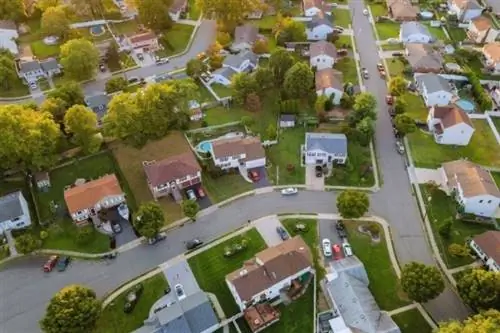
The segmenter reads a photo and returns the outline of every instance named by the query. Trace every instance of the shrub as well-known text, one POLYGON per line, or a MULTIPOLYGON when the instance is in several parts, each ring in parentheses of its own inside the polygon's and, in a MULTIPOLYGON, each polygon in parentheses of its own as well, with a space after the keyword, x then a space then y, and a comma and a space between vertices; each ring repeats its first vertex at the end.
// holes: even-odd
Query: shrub
POLYGON ((46 239, 49 235, 49 233, 47 231, 43 230, 41 231, 40 232, 40 239, 42 240, 46 239))
POLYGON ((378 237, 380 233, 380 227, 378 223, 369 223, 366 227, 367 230, 374 236, 378 237))
POLYGON ((79 245, 83 245, 87 244, 92 240, 94 231, 92 226, 85 226, 80 228, 79 228, 77 232, 77 238, 76 240, 79 245))
POLYGON ((464 257, 469 255, 469 248, 464 245, 453 243, 448 246, 448 251, 450 255, 457 257, 464 257))
POLYGON ((445 239, 449 239, 451 232, 452 223, 450 220, 443 225, 441 227, 440 226, 438 231, 442 238, 443 237, 445 239))

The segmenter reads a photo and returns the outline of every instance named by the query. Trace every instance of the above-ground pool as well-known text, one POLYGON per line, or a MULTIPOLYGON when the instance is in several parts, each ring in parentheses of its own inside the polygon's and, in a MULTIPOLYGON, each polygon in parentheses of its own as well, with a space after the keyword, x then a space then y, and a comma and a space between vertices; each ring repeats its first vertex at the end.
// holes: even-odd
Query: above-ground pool
POLYGON ((475 110, 475 104, 470 101, 466 99, 461 99, 454 103, 462 109, 467 113, 473 113, 475 110))
POLYGON ((100 25, 95 25, 97 26, 92 26, 90 29, 90 34, 94 36, 100 36, 104 34, 105 33, 105 29, 104 26, 100 25))
POLYGON ((211 153, 212 145, 210 141, 204 141, 200 143, 199 143, 197 147, 195 148, 200 152, 207 153, 211 153))

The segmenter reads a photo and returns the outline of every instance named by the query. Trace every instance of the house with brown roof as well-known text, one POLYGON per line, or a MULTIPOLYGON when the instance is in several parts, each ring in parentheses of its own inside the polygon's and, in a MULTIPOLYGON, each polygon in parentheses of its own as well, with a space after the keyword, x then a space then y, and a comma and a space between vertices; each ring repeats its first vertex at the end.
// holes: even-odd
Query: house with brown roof
POLYGON ((398 21, 416 21, 418 12, 416 8, 412 5, 411 1, 407 0, 387 0, 386 3, 390 16, 394 19, 398 21))
POLYGON ((332 68, 335 62, 337 52, 336 48, 332 43, 325 41, 316 41, 318 42, 311 43, 309 48, 310 64, 311 67, 316 67, 317 70, 328 68, 332 68))
POLYGON ((180 191, 201 183, 201 168, 193 153, 190 151, 182 154, 169 157, 160 161, 147 161, 143 162, 143 168, 146 175, 148 186, 155 200, 159 198, 170 194, 177 198, 182 198, 180 191))
POLYGON ((241 310, 260 302, 273 300, 280 297, 280 293, 288 290, 296 280, 314 271, 313 268, 312 255, 309 248, 300 236, 296 236, 276 246, 268 248, 256 254, 254 258, 244 263, 243 267, 231 273, 226 276, 226 282, 230 291, 241 310))
POLYGON ((131 36, 128 38, 130 46, 134 49, 142 49, 146 48, 150 51, 154 51, 159 49, 159 46, 158 39, 155 33, 151 31, 141 33, 131 36))
POLYGON ((478 44, 494 42, 499 35, 500 31, 496 29, 489 18, 484 16, 480 16, 470 21, 469 26, 467 32, 468 40, 478 44))
POLYGON ((411 43, 407 43, 405 50, 406 58, 408 62, 411 67, 413 72, 418 73, 437 73, 441 72, 443 65, 444 60, 440 53, 433 49, 431 45, 427 44, 411 43))
POLYGON ((332 103, 336 105, 340 105, 340 100, 344 92, 344 88, 343 75, 340 71, 335 70, 331 68, 326 68, 317 71, 315 75, 315 89, 318 96, 325 95, 330 98, 334 93, 334 97, 332 99, 332 103))
POLYGON ((482 49, 482 52, 485 59, 486 67, 494 73, 498 74, 499 72, 500 74, 500 42, 494 42, 486 44, 482 49))
POLYGON ((488 268, 491 271, 496 272, 500 272, 500 231, 493 230, 487 231, 474 237, 469 244, 472 249, 488 268))
POLYGON ((173 21, 178 21, 181 17, 182 14, 185 13, 188 7, 188 1, 186 0, 174 0, 171 5, 169 9, 169 15, 173 21))
POLYGON ((427 123, 429 131, 433 133, 434 137, 436 143, 446 145, 455 145, 464 146, 468 145, 475 130, 471 121, 467 113, 457 105, 453 104, 446 106, 437 106, 431 107, 428 114, 427 123))
POLYGON ((485 217, 493 217, 499 212, 500 198, 500 191, 489 171, 474 163, 466 160, 455 160, 457 161, 447 162, 442 164, 441 173, 443 177, 444 183, 447 187, 447 192, 453 195, 457 201, 463 208, 463 212, 485 217))
POLYGON ((247 169, 251 169, 265 166, 266 162, 265 152, 262 146, 260 139, 256 137, 236 137, 234 138, 230 138, 218 139, 211 142, 211 154, 214 164, 218 167, 224 170, 242 167, 247 169))
POLYGON ((64 197, 68 211, 72 218, 76 224, 85 224, 87 219, 97 215, 100 210, 114 207, 119 205, 125 201, 125 194, 121 188, 118 180, 115 174, 110 174, 97 179, 82 183, 77 180, 74 185, 64 190, 64 197))

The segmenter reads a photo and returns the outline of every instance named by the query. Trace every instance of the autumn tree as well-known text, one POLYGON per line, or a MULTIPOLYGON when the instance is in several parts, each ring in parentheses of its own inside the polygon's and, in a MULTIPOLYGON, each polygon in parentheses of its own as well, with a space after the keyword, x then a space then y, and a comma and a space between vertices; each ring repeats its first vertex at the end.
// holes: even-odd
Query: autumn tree
POLYGON ((76 144, 80 146, 85 153, 94 153, 98 151, 101 143, 100 139, 95 135, 97 131, 97 116, 91 109, 82 105, 75 105, 68 109, 64 118, 65 130, 73 135, 72 139, 76 144))
POLYGON ((473 269, 464 273, 457 281, 457 288, 460 295, 464 302, 477 311, 492 308, 500 309, 500 272, 493 272, 480 269, 473 269))
POLYGON ((262 108, 262 104, 259 96, 255 93, 251 93, 246 96, 245 105, 245 109, 246 109, 251 112, 259 112, 262 108))
POLYGON ((274 51, 271 55, 269 59, 269 67, 273 75, 275 82, 275 86, 281 86, 284 81, 286 72, 294 65, 296 61, 292 54, 281 48, 274 51))
POLYGON ((464 257, 470 255, 469 249, 466 245, 454 243, 453 243, 448 246, 448 253, 453 256, 456 257, 464 257))
POLYGON ((231 37, 229 33, 228 32, 220 31, 218 33, 217 31, 217 36, 216 41, 223 47, 228 47, 231 43, 231 37))
POLYGON ((60 0, 37 0, 36 2, 36 6, 42 13, 46 11, 48 8, 55 7, 61 4, 62 1, 60 0))
POLYGON ((256 54, 264 54, 269 53, 269 49, 270 51, 268 40, 264 38, 260 39, 258 39, 254 44, 252 48, 252 51, 256 54))
POLYGON ((85 39, 73 39, 62 45, 60 54, 61 58, 60 62, 64 68, 66 76, 75 80, 83 80, 92 78, 95 74, 99 61, 99 52, 92 42, 85 39))
POLYGON ((407 83, 405 79, 403 77, 399 76, 394 76, 396 77, 391 78, 389 82, 389 91, 391 95, 396 96, 400 96, 404 94, 407 88, 407 83))
POLYGON ((181 204, 181 205, 184 215, 193 221, 196 221, 196 217, 200 209, 200 207, 196 201, 194 200, 183 200, 181 204))
POLYGON ((48 93, 47 98, 58 98, 64 101, 66 109, 76 104, 85 104, 83 90, 79 84, 73 81, 69 81, 64 83, 64 85, 58 86, 54 89, 48 93))
POLYGON ((133 221, 133 224, 136 230, 143 236, 147 238, 151 238, 157 235, 165 222, 163 212, 159 204, 155 202, 146 202, 140 206, 135 218, 133 221))
POLYGON ((154 31, 159 32, 171 28, 173 24, 172 20, 169 14, 169 10, 173 0, 137 0, 137 8, 139 16, 140 21, 145 25, 154 31))
POLYGON ((403 136, 409 133, 414 133, 417 129, 415 122, 413 119, 405 114, 397 114, 394 120, 394 125, 398 132, 402 134, 403 136))
POLYGON ((17 251, 22 254, 28 254, 33 252, 41 247, 41 241, 33 235, 29 233, 25 233, 15 238, 15 246, 17 251))
POLYGON ((16 69, 14 58, 11 53, 7 51, 0 53, 0 87, 4 90, 10 90, 16 83, 18 79, 16 69))
POLYGON ((40 323, 43 332, 48 333, 83 333, 92 332, 95 328, 96 324, 101 312, 101 304, 94 291, 86 287, 78 285, 69 285, 58 291, 50 301, 47 307, 46 312, 40 323))
POLYGON ((67 12, 67 8, 63 5, 59 5, 59 6, 47 8, 42 15, 41 20, 41 28, 44 34, 48 36, 55 36, 61 38, 63 38, 70 29, 70 20, 67 12))
POLYGON ((127 80, 123 77, 119 76, 115 76, 106 81, 105 88, 106 93, 110 94, 115 92, 124 90, 129 84, 127 80))
POLYGON ((66 107, 66 103, 60 98, 56 97, 52 97, 44 100, 40 106, 40 108, 39 108, 41 112, 46 112, 52 115, 53 118, 56 123, 61 124, 64 122, 64 117, 66 113, 67 108, 66 107))
POLYGON ((489 309, 489 310, 481 312, 470 317, 461 322, 454 320, 448 322, 440 323, 436 333, 491 333, 500 331, 500 312, 495 309, 489 309))
POLYGON ((338 210, 340 214, 343 218, 357 218, 361 217, 368 211, 369 205, 369 200, 368 195, 364 192, 349 190, 347 190, 342 192, 338 195, 336 204, 338 210))
POLYGON ((435 298, 444 291, 444 281, 437 267, 429 266, 415 262, 411 262, 404 266, 401 271, 401 283, 403 291, 406 293, 411 300, 421 303, 427 302, 435 298))
POLYGON ((312 90, 314 75, 308 64, 302 62, 298 62, 291 67, 285 74, 284 83, 284 88, 288 96, 301 99, 305 99, 311 94, 312 90))
POLYGON ((26 12, 25 5, 23 0, 0 0, 0 20, 11 20, 17 22, 22 21, 26 16, 26 12))
POLYGON ((190 77, 194 79, 198 79, 201 75, 201 74, 205 72, 209 69, 208 68, 207 64, 203 61, 197 58, 196 58, 189 60, 186 65, 186 74, 190 77))
POLYGON ((230 1, 222 0, 197 0, 196 3, 198 8, 203 12, 206 17, 215 19, 222 24, 221 25, 226 32, 232 32, 237 25, 245 20, 247 15, 252 12, 261 7, 262 5, 260 0, 234 0, 230 1))
POLYGON ((290 17, 282 17, 278 22, 274 30, 274 32, 278 45, 283 45, 287 42, 303 42, 307 40, 306 32, 306 28, 303 22, 297 21, 290 17))
POLYGON ((235 102, 241 104, 245 102, 248 95, 252 93, 256 93, 258 90, 258 86, 254 76, 251 74, 242 72, 244 73, 238 73, 232 76, 231 87, 233 91, 233 98, 235 102))

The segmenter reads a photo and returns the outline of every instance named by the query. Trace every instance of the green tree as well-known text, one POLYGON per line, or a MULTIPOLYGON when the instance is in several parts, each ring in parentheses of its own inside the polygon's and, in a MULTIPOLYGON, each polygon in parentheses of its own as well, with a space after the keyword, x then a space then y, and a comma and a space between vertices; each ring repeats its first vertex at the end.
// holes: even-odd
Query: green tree
POLYGON ((0 0, 0 20, 12 20, 16 22, 22 21, 26 16, 26 12, 25 5, 23 0, 0 0))
POLYGON ((325 104, 327 103, 328 99, 329 98, 325 95, 321 95, 316 98, 315 107, 316 114, 318 115, 325 112, 325 104))
POLYGON ((56 36, 62 38, 70 29, 70 20, 68 15, 66 6, 62 5, 57 6, 48 8, 42 15, 41 20, 41 28, 44 34, 48 36, 56 36))
POLYGON ((111 64, 115 66, 120 64, 120 57, 118 44, 114 41, 112 41, 109 46, 106 52, 106 61, 109 66, 111 64))
POLYGON ((258 92, 258 86, 254 76, 248 73, 238 73, 233 76, 231 84, 231 88, 233 89, 233 98, 235 102, 241 104, 245 102, 248 95, 254 93, 258 92))
POLYGON ((46 99, 41 103, 40 108, 39 108, 41 112, 45 112, 51 114, 55 122, 59 124, 63 124, 67 108, 66 109, 66 104, 61 98, 57 98, 51 97, 46 99))
POLYGON ((271 123, 271 125, 270 123, 266 129, 266 135, 267 139, 271 140, 275 140, 277 136, 277 132, 276 127, 275 125, 271 123))
POLYGON ((403 77, 399 76, 394 76, 396 77, 391 78, 389 82, 389 91, 391 95, 396 96, 400 96, 404 94, 407 89, 407 83, 405 79, 403 77))
POLYGON ((194 79, 198 79, 202 73, 207 72, 208 68, 207 64, 203 61, 197 58, 196 58, 189 60, 186 65, 186 74, 190 77, 194 79))
POLYGON ((108 136, 117 138, 121 140, 126 140, 130 143, 136 146, 142 145, 147 141, 146 137, 142 134, 141 125, 138 121, 140 117, 140 112, 137 106, 136 101, 133 95, 129 93, 121 93, 113 96, 108 105, 108 111, 102 120, 104 133, 108 136))
POLYGON ((452 222, 451 221, 447 221, 439 227, 438 231, 442 238, 447 239, 449 239, 451 235, 452 222))
POLYGON ((58 291, 50 301, 47 307, 45 315, 39 323, 44 333, 83 333, 92 332, 95 328, 97 320, 101 312, 101 304, 93 290, 79 285, 69 285, 58 291))
POLYGON ((272 72, 275 82, 275 86, 279 87, 283 84, 285 77, 286 72, 296 63, 295 59, 291 53, 283 49, 280 48, 272 52, 270 57, 268 66, 272 72))
POLYGON ((247 127, 249 127, 253 125, 254 123, 254 119, 252 117, 248 116, 243 116, 241 119, 241 124, 247 127))
POLYGON ((450 255, 457 257, 464 257, 470 255, 469 248, 466 246, 462 244, 453 243, 448 246, 448 251, 450 255))
POLYGON ((500 272, 492 272, 481 269, 473 269, 464 273, 457 281, 457 289, 462 299, 472 308, 477 311, 492 308, 500 309, 500 272))
POLYGON ((500 331, 500 312, 494 309, 490 309, 465 319, 463 323, 455 320, 443 323, 440 323, 439 327, 436 332, 437 333, 492 333, 500 331))
POLYGON ((348 117, 351 125, 356 124, 362 119, 368 117, 372 119, 372 120, 376 120, 376 110, 375 112, 376 104, 376 99, 372 94, 368 93, 359 93, 355 98, 353 108, 354 112, 351 112, 348 117))
POLYGON ((217 33, 217 37, 216 39, 219 44, 223 47, 228 47, 231 43, 231 37, 229 33, 228 32, 220 31, 218 32, 217 33))
POLYGON ((412 262, 403 266, 401 273, 401 283, 403 291, 406 293, 411 300, 421 303, 427 302, 437 297, 444 289, 444 281, 437 267, 429 266, 416 262, 412 262))
POLYGON ((47 98, 58 98, 64 101, 66 109, 76 104, 85 104, 83 91, 80 85, 73 81, 65 82, 65 84, 57 87, 53 90, 48 93, 47 98))
POLYGON ((25 233, 15 238, 15 246, 17 251, 22 254, 28 254, 40 248, 41 246, 41 241, 31 234, 29 233, 25 233))
POLYGON ((169 11, 172 1, 170 0, 137 0, 137 7, 140 21, 145 25, 154 31, 159 32, 171 28, 173 24, 171 17, 170 19, 169 11))
POLYGON ((375 123, 373 119, 369 117, 366 117, 362 119, 356 124, 356 132, 355 130, 356 135, 356 139, 362 146, 366 146, 369 144, 375 133, 375 123))
POLYGON ((121 91, 127 88, 128 84, 128 82, 125 78, 120 76, 110 78, 107 82, 106 80, 105 89, 106 93, 110 94, 119 91, 121 91))
POLYGON ((15 63, 14 59, 11 54, 7 54, 3 53, 4 54, 0 54, 0 87, 4 90, 10 90, 15 84, 18 79, 17 76, 15 63))
POLYGON ((293 20, 293 18, 289 17, 283 17, 278 23, 275 29, 275 35, 278 45, 283 45, 287 42, 303 42, 307 40, 306 32, 306 28, 303 22, 293 20))
POLYGON ((417 129, 415 122, 412 118, 404 114, 397 114, 394 120, 394 124, 396 128, 402 135, 406 135, 406 134, 415 132, 417 129))
POLYGON ((404 114, 406 111, 408 107, 408 105, 406 101, 403 97, 397 97, 394 104, 394 110, 396 114, 404 114))
POLYGON ((340 101, 340 106, 345 109, 350 109, 353 107, 354 103, 354 97, 344 93, 341 98, 340 101))
POLYGON ((92 78, 95 75, 97 67, 99 63, 99 53, 97 49, 93 44, 93 43, 85 39, 73 39, 62 45, 60 55, 61 59, 60 61, 65 71, 65 75, 70 78, 76 80, 83 80, 92 78))
POLYGON ((357 218, 361 217, 368 211, 369 205, 369 200, 368 195, 364 192, 349 190, 341 192, 337 199, 336 205, 338 210, 340 214, 343 218, 357 218))
POLYGON ((261 0, 234 0, 230 1, 224 0, 197 0, 196 3, 198 8, 203 12, 205 16, 215 19, 219 22, 223 31, 229 32, 233 32, 235 27, 246 19, 247 14, 251 13, 262 6, 261 0))
POLYGON ((252 51, 256 54, 265 54, 269 53, 270 50, 268 40, 266 39, 258 39, 254 44, 252 48, 252 51))
POLYGON ((73 141, 81 147, 85 153, 94 153, 98 151, 101 142, 97 140, 95 135, 97 131, 97 115, 90 109, 82 105, 75 105, 68 109, 64 118, 64 123, 66 131, 73 134, 73 141))
POLYGON ((314 75, 308 64, 303 62, 299 62, 295 64, 286 72, 284 82, 284 87, 286 92, 289 97, 303 99, 307 97, 311 94, 312 90, 314 75))
POLYGON ((253 75, 257 83, 258 88, 261 95, 268 91, 270 89, 274 86, 273 76, 272 72, 269 68, 265 67, 259 67, 253 72, 252 76, 253 75))
POLYGON ((135 219, 133 220, 133 224, 136 230, 143 236, 147 238, 151 238, 157 235, 165 222, 163 212, 161 208, 158 203, 154 202, 146 202, 140 206, 135 219))
POLYGON ((36 6, 42 13, 46 11, 48 8, 55 7, 61 4, 61 1, 59 0, 37 0, 36 2, 36 6))
POLYGON ((198 204, 195 200, 183 200, 181 205, 184 215, 193 221, 196 221, 196 217, 200 209, 199 205, 198 204))

